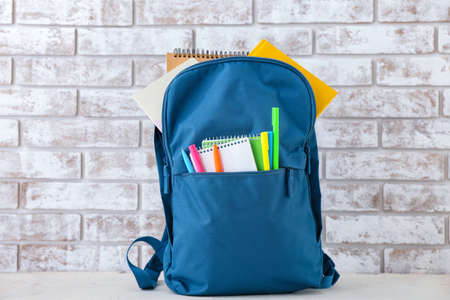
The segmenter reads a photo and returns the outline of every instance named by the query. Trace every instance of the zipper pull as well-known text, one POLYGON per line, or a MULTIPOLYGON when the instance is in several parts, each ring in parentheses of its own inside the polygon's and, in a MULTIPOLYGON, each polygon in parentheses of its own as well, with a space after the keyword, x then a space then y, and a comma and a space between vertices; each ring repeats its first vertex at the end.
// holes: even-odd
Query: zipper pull
POLYGON ((170 192, 170 172, 169 167, 165 161, 163 169, 163 186, 164 184, 163 190, 164 194, 169 194, 170 192))
POLYGON ((309 175, 311 174, 311 170, 310 153, 310 147, 308 143, 306 147, 307 148, 305 148, 307 164, 307 174, 309 175))

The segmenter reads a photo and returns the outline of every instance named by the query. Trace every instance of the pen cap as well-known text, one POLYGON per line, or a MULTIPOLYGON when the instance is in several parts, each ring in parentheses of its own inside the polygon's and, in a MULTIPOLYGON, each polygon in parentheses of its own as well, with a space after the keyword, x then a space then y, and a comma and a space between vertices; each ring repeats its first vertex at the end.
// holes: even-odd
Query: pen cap
POLYGON ((279 113, 279 107, 272 107, 272 124, 274 125, 278 123, 279 113))
POLYGON ((197 149, 196 148, 195 144, 191 144, 193 145, 188 146, 189 151, 192 152, 196 152, 197 149))
POLYGON ((263 151, 268 151, 269 149, 268 136, 268 132, 264 131, 265 132, 261 132, 261 139, 263 151))

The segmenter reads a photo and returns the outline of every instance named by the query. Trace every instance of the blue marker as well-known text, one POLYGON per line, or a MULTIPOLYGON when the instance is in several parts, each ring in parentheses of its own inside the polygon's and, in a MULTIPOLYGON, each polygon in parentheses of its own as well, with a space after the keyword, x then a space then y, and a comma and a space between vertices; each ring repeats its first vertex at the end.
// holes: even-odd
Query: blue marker
POLYGON ((270 168, 272 171, 273 167, 273 131, 268 131, 268 135, 269 151, 269 156, 270 168))
POLYGON ((191 162, 190 159, 184 150, 183 149, 181 150, 183 159, 186 166, 186 169, 187 167, 189 173, 194 173, 194 170, 191 162))

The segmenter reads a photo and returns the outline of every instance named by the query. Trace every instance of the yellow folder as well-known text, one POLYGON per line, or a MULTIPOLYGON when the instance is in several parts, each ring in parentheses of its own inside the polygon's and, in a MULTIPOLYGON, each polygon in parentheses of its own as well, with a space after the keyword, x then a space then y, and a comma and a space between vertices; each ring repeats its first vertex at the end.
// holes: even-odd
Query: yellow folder
POLYGON ((332 100, 337 94, 337 91, 332 88, 308 71, 267 41, 263 40, 250 52, 249 56, 253 56, 269 58, 276 59, 282 61, 291 65, 298 69, 305 77, 308 81, 314 93, 316 104, 316 119, 322 113, 332 100))

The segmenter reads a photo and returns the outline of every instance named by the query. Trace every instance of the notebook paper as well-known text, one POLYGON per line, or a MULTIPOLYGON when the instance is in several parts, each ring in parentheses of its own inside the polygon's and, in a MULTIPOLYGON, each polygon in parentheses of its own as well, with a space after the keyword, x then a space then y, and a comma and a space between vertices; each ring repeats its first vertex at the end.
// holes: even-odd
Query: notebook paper
POLYGON ((202 142, 202 149, 205 149, 211 147, 215 144, 219 145, 245 137, 248 137, 249 139, 257 169, 258 171, 262 171, 264 170, 263 166, 263 162, 261 146, 261 140, 259 135, 255 136, 250 136, 228 137, 222 137, 211 139, 204 139, 202 142))
POLYGON ((158 79, 149 84, 147 87, 142 90, 133 98, 144 111, 152 121, 158 129, 162 132, 162 108, 166 89, 175 76, 183 70, 199 62, 193 58, 186 61, 175 68, 158 79))
MULTIPOLYGON (((257 171, 257 169, 253 155, 250 143, 249 138, 244 138, 236 140, 227 143, 218 145, 220 155, 224 172, 234 172, 253 171, 257 171)), ((213 150, 211 146, 210 148, 202 149, 198 150, 202 163, 205 172, 215 172, 215 168, 213 150)))

